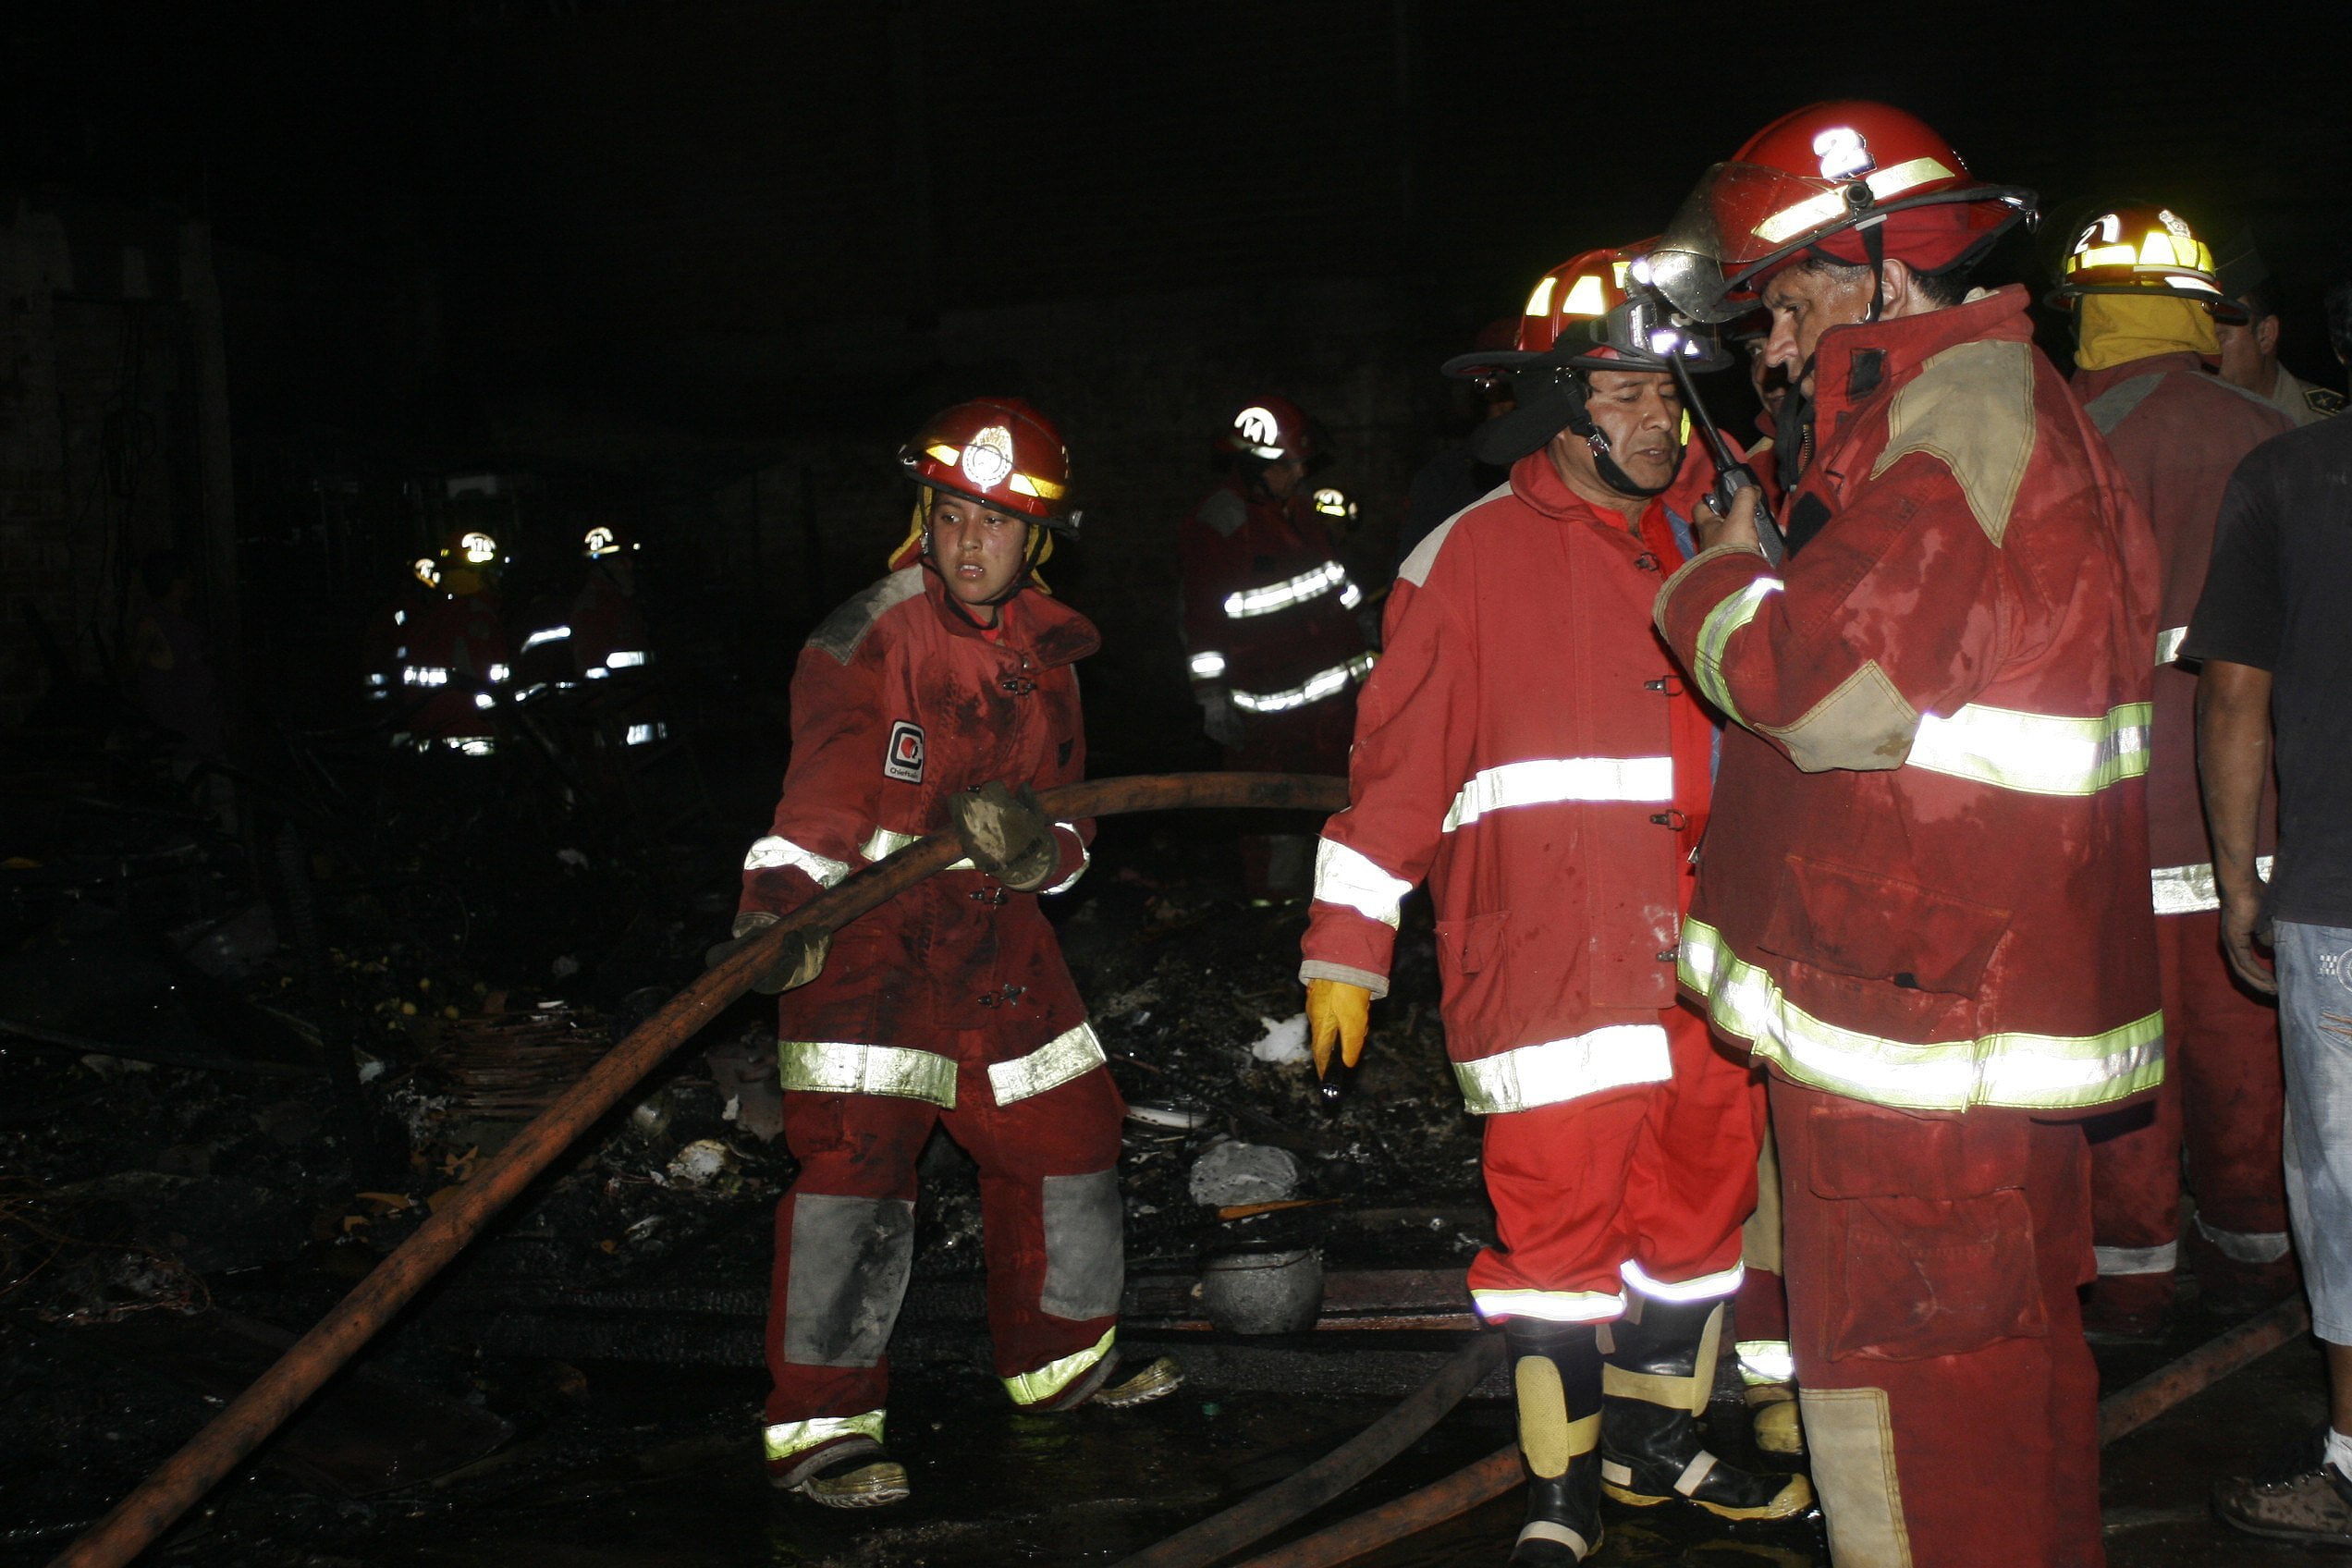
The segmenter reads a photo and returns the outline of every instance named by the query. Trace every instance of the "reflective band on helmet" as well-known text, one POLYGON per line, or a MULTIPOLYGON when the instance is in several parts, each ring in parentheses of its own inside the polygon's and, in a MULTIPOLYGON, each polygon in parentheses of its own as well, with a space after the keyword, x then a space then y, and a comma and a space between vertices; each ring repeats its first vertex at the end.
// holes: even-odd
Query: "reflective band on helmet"
POLYGON ((1906 765, 2009 790, 2043 795, 2085 796, 2147 772, 2152 705, 2145 702, 2118 705, 2102 717, 2065 718, 1967 704, 1949 718, 1922 715, 1906 765))
POLYGON ((1273 613, 1308 601, 1341 586, 1346 580, 1345 570, 1337 561, 1329 561, 1306 572, 1256 589, 1238 591, 1226 596, 1221 606, 1228 618, 1241 619, 1273 613))
POLYGON ((1402 898, 1412 889, 1413 883, 1391 876, 1362 853, 1328 837, 1318 839, 1312 899, 1349 907, 1392 928, 1400 925, 1402 898))
POLYGON ((2276 1262, 2285 1257, 2289 1250, 2290 1239, 2286 1232, 2247 1232, 2223 1230, 2210 1224, 2201 1213, 2195 1217, 2196 1229, 2223 1255, 2236 1263, 2260 1266, 2276 1262))
POLYGON ((878 1444, 882 1440, 886 1412, 879 1410, 844 1417, 822 1417, 767 1426, 764 1429, 765 1456, 769 1462, 780 1462, 841 1438, 852 1436, 864 1437, 878 1444))
POLYGON ((1564 1102, 1611 1088, 1672 1080, 1672 1069, 1665 1029, 1656 1024, 1609 1025, 1576 1036, 1516 1047, 1489 1057, 1452 1064, 1468 1110, 1475 1115, 1501 1114, 1564 1102))
POLYGON ((1785 587, 1782 579, 1764 577, 1753 581, 1717 606, 1702 621, 1694 648, 1695 679, 1703 694, 1731 719, 1744 723, 1733 700, 1721 665, 1728 639, 1753 619, 1766 596, 1785 587))
POLYGON ((1094 1346, 1056 1360, 1032 1371, 1002 1378, 1005 1388, 1014 1403, 1026 1406, 1052 1399, 1099 1362, 1114 1344, 1116 1328, 1107 1330, 1094 1346))
MULTIPOLYGON (((1069 890, 1084 875, 1091 863, 1090 851, 1083 839, 1079 837, 1078 843, 1081 859, 1080 864, 1064 879, 1041 890, 1046 895, 1057 894, 1069 890)), ((1075 837, 1078 831, 1073 824, 1060 821, 1056 826, 1068 830, 1075 837)))
POLYGON ((1227 663, 1225 656, 1219 652, 1209 651, 1193 655, 1189 662, 1190 674, 1194 679, 1207 680, 1218 679, 1225 673, 1227 663))
POLYGON ((1795 1379, 1793 1353, 1789 1341, 1784 1340, 1736 1341, 1735 1352, 1743 1381, 1750 1385, 1789 1383, 1795 1379))
POLYGON ((450 670, 444 667, 407 666, 402 670, 403 684, 435 687, 445 685, 449 680, 450 670))
MULTIPOLYGON (((1821 193, 1780 211, 1755 227, 1752 232, 1769 245, 1778 245, 1820 225, 1833 221, 1848 213, 1847 200, 1842 189, 1821 193)), ((1866 182, 1875 199, 1881 202, 1930 180, 1953 178, 1954 173, 1933 157, 1920 157, 1868 174, 1866 182)))
POLYGON ((1623 1294, 1583 1292, 1551 1292, 1530 1290, 1472 1290, 1473 1309, 1486 1321, 1513 1317, 1526 1317, 1556 1322, 1600 1322, 1617 1318, 1626 1307, 1623 1294))
POLYGON ((1441 830, 1452 832, 1488 813, 1508 808, 1566 802, 1663 802, 1672 799, 1672 767, 1670 756, 1621 758, 1595 757, 1525 760, 1482 770, 1461 788, 1441 824, 1441 830))
POLYGON ((2093 1246, 2097 1272, 2103 1277, 2126 1276, 2174 1272, 2176 1267, 2178 1242, 2169 1242, 2156 1246, 2138 1248, 2093 1246))
POLYGON ((646 723, 635 723, 628 726, 624 742, 629 745, 649 744, 667 738, 667 725, 663 722, 656 721, 646 723))
POLYGON ((785 1091, 881 1095, 923 1100, 949 1109, 957 1104, 957 1066, 949 1058, 915 1048, 843 1042, 779 1041, 778 1048, 780 1083, 785 1091))
POLYGON ((1620 1269, 1627 1286, 1652 1299, 1678 1304, 1688 1304, 1725 1297, 1737 1291, 1744 1278, 1745 1265, 1737 1262, 1726 1269, 1679 1281, 1661 1281, 1648 1274, 1637 1263, 1628 1258, 1620 1269))
POLYGON ((804 872, 822 888, 831 888, 847 876, 851 869, 847 864, 823 857, 781 837, 768 836, 754 841, 742 864, 746 872, 773 869, 797 868, 804 872))
MULTIPOLYGON (((900 832, 877 827, 860 848, 860 853, 870 863, 878 863, 923 840, 923 835, 900 832)), ((976 869, 967 856, 944 868, 950 871, 976 869)))
POLYGON ((1082 1023, 1020 1058, 988 1066, 988 1072, 995 1102, 1001 1108, 1038 1095, 1072 1081, 1106 1062, 1107 1057, 1090 1024, 1082 1023))
MULTIPOLYGON (((2214 912, 2221 906, 2213 865, 2209 863, 2150 869, 2153 912, 2161 916, 2214 912)), ((2271 876, 2274 857, 2260 856, 2256 863, 2258 874, 2267 882, 2271 876)))
POLYGON ((2159 632, 2156 644, 2155 665, 2161 667, 2174 663, 2179 655, 2179 651, 2189 630, 2184 626, 2166 629, 2159 632))
POLYGON ((1714 927, 1685 919, 1677 971, 1684 986, 1708 998, 1709 1017, 1720 1028, 1750 1041, 1757 1055, 1778 1063, 1796 1081, 1877 1104, 1905 1109, 1960 1110, 1978 1104, 2027 1109, 2068 1109, 2103 1104, 2158 1085, 2163 1076, 2162 1016, 2159 1011, 2092 1036, 2058 1036, 2010 1031, 1973 1039, 1917 1044, 1873 1036, 1821 1021, 1790 1002, 1770 973, 1733 954, 1714 927))
POLYGON ((1375 662, 1375 655, 1368 652, 1314 674, 1299 686, 1272 693, 1255 693, 1235 690, 1231 694, 1234 705, 1245 712, 1274 713, 1306 705, 1344 691, 1351 682, 1369 672, 1375 662))

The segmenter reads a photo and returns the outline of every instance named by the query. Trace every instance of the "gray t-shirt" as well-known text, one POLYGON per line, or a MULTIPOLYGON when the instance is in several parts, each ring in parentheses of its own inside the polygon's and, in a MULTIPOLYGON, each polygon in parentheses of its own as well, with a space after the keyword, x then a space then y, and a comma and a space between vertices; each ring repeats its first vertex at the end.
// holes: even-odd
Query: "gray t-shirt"
POLYGON ((2273 675, 2272 716, 2280 798, 2279 848, 2269 905, 2275 919, 2352 928, 2352 418, 2338 417, 2278 435, 2252 450, 2238 465, 2224 496, 2210 573, 2180 654, 2183 658, 2232 662, 2268 670, 2273 675))

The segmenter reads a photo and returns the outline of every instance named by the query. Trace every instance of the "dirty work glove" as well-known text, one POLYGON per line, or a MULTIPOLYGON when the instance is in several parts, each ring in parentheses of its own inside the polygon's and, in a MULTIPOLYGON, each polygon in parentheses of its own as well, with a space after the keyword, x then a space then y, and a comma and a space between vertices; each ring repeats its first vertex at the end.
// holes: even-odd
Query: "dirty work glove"
POLYGON ((1209 739, 1229 749, 1240 749, 1243 739, 1242 717, 1232 702, 1229 691, 1222 687, 1207 687, 1196 690, 1196 699, 1203 710, 1203 729, 1209 739))
POLYGON ((1024 783, 1017 792, 1001 780, 994 780, 949 797, 947 803, 956 836, 976 867, 1007 886, 1023 892, 1035 892, 1050 880, 1061 859, 1049 821, 1039 807, 1033 790, 1024 783))
POLYGON ((1367 988, 1347 982, 1325 978, 1307 980, 1305 1011, 1309 1024, 1311 1048, 1318 1080, 1328 1072, 1334 1044, 1338 1045, 1342 1066, 1353 1070, 1359 1063, 1366 1038, 1371 994, 1367 988))
MULTIPOLYGON (((764 995, 777 995, 813 981, 822 970, 829 949, 830 932, 803 929, 787 937, 773 965, 753 983, 753 990, 764 995)), ((714 968, 758 937, 761 933, 779 921, 778 914, 750 910, 737 914, 730 939, 713 946, 705 953, 705 969, 714 968)))

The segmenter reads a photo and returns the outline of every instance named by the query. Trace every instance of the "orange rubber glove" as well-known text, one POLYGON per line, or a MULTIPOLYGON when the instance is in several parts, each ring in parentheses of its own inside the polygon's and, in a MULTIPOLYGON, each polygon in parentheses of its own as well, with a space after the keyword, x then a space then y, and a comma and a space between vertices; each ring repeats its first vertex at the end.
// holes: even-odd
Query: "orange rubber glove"
POLYGON ((1307 980, 1305 1011, 1309 1024, 1311 1047, 1318 1080, 1326 1073, 1336 1043, 1342 1064, 1351 1070, 1358 1064, 1366 1043, 1371 994, 1366 987, 1338 980, 1320 978, 1307 980))

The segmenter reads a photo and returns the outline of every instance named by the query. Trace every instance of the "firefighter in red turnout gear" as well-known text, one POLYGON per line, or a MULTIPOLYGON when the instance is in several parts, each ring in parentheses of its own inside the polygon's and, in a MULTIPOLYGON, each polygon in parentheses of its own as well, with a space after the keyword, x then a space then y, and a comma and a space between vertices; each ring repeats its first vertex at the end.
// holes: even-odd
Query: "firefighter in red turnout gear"
POLYGON ((802 652, 791 692, 793 753, 771 829, 748 853, 733 948, 843 877, 952 824, 971 855, 820 943, 795 943, 763 986, 781 989, 779 1046, 787 1143, 802 1169, 779 1207, 766 1352, 775 1384, 766 1404, 766 1450, 772 1483, 833 1507, 874 1506, 907 1496, 906 1472, 883 1449, 888 1341, 913 1260, 916 1161, 934 1127, 943 1127, 979 1165, 995 1366, 1011 1399, 1035 1411, 1138 1403, 1173 1390, 1182 1375, 1165 1359, 1119 1379, 1115 1321, 1122 1288, 1122 1207, 1116 1171, 1123 1106, 1036 897, 1071 887, 1085 867, 1092 823, 1047 822, 1030 791, 1078 780, 1086 761, 1074 664, 1099 645, 1094 626, 1035 585, 1049 527, 1070 528, 1067 453, 1042 414, 1015 399, 981 399, 938 414, 900 455, 920 493, 915 526, 888 575, 828 617, 802 652))
MULTIPOLYGON (((2088 1305, 2091 1326, 2134 1334, 2159 1330, 2175 1286, 2184 1137, 2198 1208, 2190 1238, 2208 1303, 2252 1307, 2292 1290, 2281 1142, 2285 1105, 2276 1010, 2236 986, 2221 949, 2219 902, 2199 795, 2194 743, 2196 674, 2174 660, 2204 583, 2223 491, 2239 460, 2256 446, 2294 425, 2273 404, 2211 374, 2219 322, 2243 318, 2244 308, 2224 297, 2208 248, 2178 215, 2156 206, 2127 206, 2093 218, 2068 250, 2054 302, 2076 312, 2079 341, 2074 386, 2152 524, 2162 571, 2162 611, 2154 653, 2153 732, 2148 778, 2151 876, 2171 1070, 2149 1108, 2113 1119, 2122 1132, 2093 1125, 2093 1208, 2099 1281, 2088 1305)), ((2263 814, 2261 852, 2274 848, 2275 800, 2263 814)))
POLYGON ((1441 524, 1406 560, 1388 601, 1385 658, 1365 688, 1351 765, 1351 806, 1324 827, 1302 971, 1319 1066, 1335 1044, 1351 1067, 1363 1046, 1369 1000, 1385 993, 1402 898, 1425 878, 1434 898, 1448 1049, 1470 1110, 1486 1117, 1483 1167, 1501 1237, 1469 1269, 1473 1301, 1508 1337, 1531 1501, 1513 1562, 1575 1563, 1600 1545, 1599 1492, 1642 1506, 1682 1498, 1729 1518, 1783 1517, 1811 1504, 1803 1478, 1744 1473, 1704 1451, 1695 1419, 1709 1400, 1724 1301, 1741 1283, 1741 1224, 1753 1207, 1762 1100, 1746 1067, 1716 1050, 1701 1019, 1675 999, 1674 939, 1708 803, 1714 728, 1648 623, 1648 604, 1685 552, 1676 530, 1714 474, 1682 441, 1683 407, 1650 336, 1660 316, 1629 301, 1612 274, 1621 252, 1580 257, 1574 278, 1598 280, 1550 351, 1464 356, 1450 373, 1513 376, 1518 406, 1473 437, 1480 459, 1509 466, 1509 486, 1441 524))
MULTIPOLYGON (((1178 540, 1182 573, 1182 630, 1194 696, 1203 709, 1205 731, 1226 749, 1226 766, 1238 770, 1338 774, 1345 771, 1356 689, 1374 662, 1354 613, 1364 598, 1337 558, 1328 528, 1302 482, 1320 455, 1317 435, 1305 412, 1286 398, 1266 395, 1238 411, 1218 442, 1230 474, 1180 525, 1178 540)), ((1306 891, 1308 841, 1253 834, 1242 845, 1245 889, 1255 897, 1296 897, 1306 891)))
POLYGON ((496 584, 506 559, 495 536, 477 527, 456 530, 436 557, 416 562, 417 577, 434 588, 422 613, 409 616, 398 648, 398 701, 409 704, 391 743, 421 753, 478 758, 496 753, 497 731, 496 710, 509 692, 510 656, 496 584))
POLYGON ((2164 1071, 2155 942, 2147 888, 2145 788, 2158 583, 2149 529, 2089 421, 2032 342, 2023 290, 1966 291, 1967 264, 2030 206, 2030 193, 1978 184, 1931 129, 1886 105, 1841 102, 1790 114, 1709 173, 1661 241, 1651 268, 1684 312, 1720 322, 1763 303, 1772 318, 1767 356, 1791 372, 1781 447, 1804 455, 1781 519, 1790 552, 1778 569, 1760 550, 1749 497, 1698 523, 1703 549, 1658 594, 1657 623, 1697 685, 1728 717, 1714 816, 1682 944, 1682 978, 1722 1034, 1766 1062, 1782 1172, 1792 1345, 1811 1467, 1839 1563, 2087 1568, 2101 1562, 2096 1386, 2076 1294, 2092 1271, 2085 1116, 2155 1087, 2164 1071))

